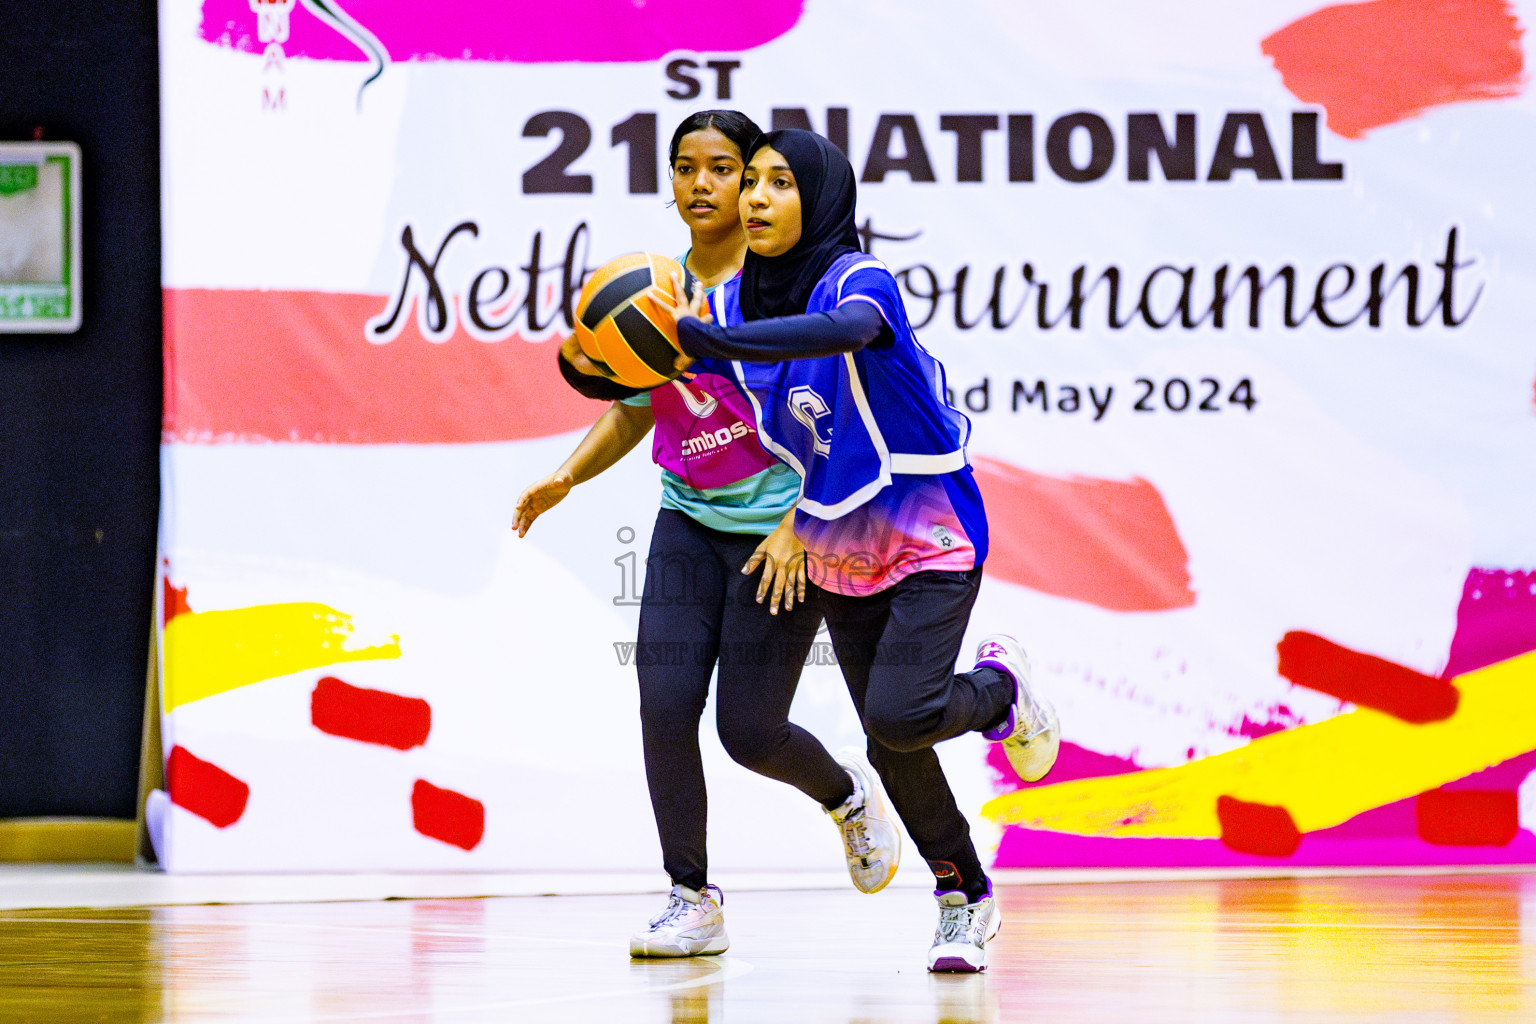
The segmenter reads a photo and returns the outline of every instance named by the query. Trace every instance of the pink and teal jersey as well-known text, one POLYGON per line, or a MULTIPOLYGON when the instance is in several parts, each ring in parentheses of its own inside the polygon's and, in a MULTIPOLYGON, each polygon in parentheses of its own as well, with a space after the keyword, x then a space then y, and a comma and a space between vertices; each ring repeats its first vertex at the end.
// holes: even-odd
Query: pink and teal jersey
MULTIPOLYGON (((764 450, 757 438, 757 429, 749 402, 726 377, 701 372, 624 400, 624 404, 651 407, 655 418, 652 453, 654 461, 662 468, 662 507, 681 511, 706 527, 729 533, 768 535, 794 505, 800 489, 800 478, 794 471, 764 450)), ((678 262, 686 266, 687 253, 678 262)))
POLYGON ((757 429, 748 402, 728 379, 702 372, 685 381, 680 379, 625 401, 629 405, 650 405, 655 417, 652 458, 663 470, 662 507, 680 510, 708 528, 734 533, 764 534, 771 532, 794 504, 801 484, 795 472, 764 450, 757 438, 757 429))

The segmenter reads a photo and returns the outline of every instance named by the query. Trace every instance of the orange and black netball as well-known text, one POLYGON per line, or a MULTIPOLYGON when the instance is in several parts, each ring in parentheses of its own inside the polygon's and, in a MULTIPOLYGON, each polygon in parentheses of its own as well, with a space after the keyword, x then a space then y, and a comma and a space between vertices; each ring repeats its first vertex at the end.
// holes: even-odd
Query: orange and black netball
POLYGON ((584 285, 577 304, 575 336, 585 356, 608 367, 620 383, 633 388, 652 388, 677 377, 674 361, 680 352, 672 319, 658 308, 653 288, 672 296, 674 274, 680 280, 685 273, 677 261, 654 253, 634 253, 617 258, 597 269, 584 285))

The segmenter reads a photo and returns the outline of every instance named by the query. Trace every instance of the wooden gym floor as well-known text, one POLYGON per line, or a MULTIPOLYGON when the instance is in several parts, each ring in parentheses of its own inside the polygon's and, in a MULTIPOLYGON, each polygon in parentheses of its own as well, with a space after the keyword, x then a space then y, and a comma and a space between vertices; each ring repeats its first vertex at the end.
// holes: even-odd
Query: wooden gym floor
POLYGON ((881 1022, 1100 1021, 1122 1024, 1149 1022, 1536 1021, 1536 875, 1457 876, 1134 882, 1007 886, 999 889, 1005 921, 985 976, 929 976, 923 960, 936 914, 928 893, 906 887, 867 897, 848 890, 726 893, 731 950, 721 957, 641 962, 627 958, 627 934, 662 904, 658 895, 583 896, 0 911, 0 1021, 451 1022, 881 1022))

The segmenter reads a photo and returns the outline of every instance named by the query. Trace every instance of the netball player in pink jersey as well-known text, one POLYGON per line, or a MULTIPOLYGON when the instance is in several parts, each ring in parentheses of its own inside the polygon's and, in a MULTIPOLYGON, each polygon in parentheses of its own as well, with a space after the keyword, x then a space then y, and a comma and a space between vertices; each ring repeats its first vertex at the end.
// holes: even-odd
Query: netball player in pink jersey
MULTIPOLYGON (((899 835, 885 809, 876 775, 861 754, 832 757, 816 739, 787 718, 802 666, 820 623, 819 609, 806 603, 805 557, 791 526, 801 478, 759 445, 750 406, 728 379, 703 373, 641 393, 601 377, 571 341, 561 351, 561 373, 581 394, 613 401, 561 468, 527 488, 516 504, 514 526, 520 535, 578 484, 611 467, 654 428, 653 458, 662 468, 662 499, 651 541, 636 649, 645 767, 666 869, 673 883, 666 908, 631 938, 631 956, 690 956, 726 950, 721 891, 706 878, 706 790, 697 735, 712 673, 718 662, 717 731, 728 754, 744 767, 794 786, 822 805, 840 828, 851 878, 862 891, 875 892, 891 880, 899 858, 899 835)), ((761 132, 749 118, 733 110, 696 112, 678 126, 670 145, 670 167, 677 210, 690 230, 692 245, 680 262, 704 289, 714 288, 738 275, 747 248, 737 202, 744 157, 761 132)))

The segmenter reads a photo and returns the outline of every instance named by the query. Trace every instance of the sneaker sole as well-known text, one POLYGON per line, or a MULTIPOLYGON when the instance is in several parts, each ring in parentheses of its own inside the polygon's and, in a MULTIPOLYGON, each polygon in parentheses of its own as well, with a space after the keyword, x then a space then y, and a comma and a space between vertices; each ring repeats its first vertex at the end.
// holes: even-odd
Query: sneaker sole
POLYGON ((986 964, 974 965, 962 956, 940 956, 928 968, 931 973, 980 973, 986 971, 986 964))
MULTIPOLYGON (((975 965, 963 955, 940 955, 933 959, 928 969, 932 973, 981 973, 987 970, 986 954, 983 948, 982 953, 983 959, 980 965, 975 965)), ((986 935, 985 942, 990 942, 1000 933, 1002 926, 1001 912, 995 911, 986 935)))
POLYGON ((655 958, 681 958, 693 956, 716 955, 727 951, 729 944, 727 939, 722 936, 713 939, 689 941, 678 943, 648 942, 643 940, 632 940, 630 946, 630 954, 632 958, 642 959, 655 958))

